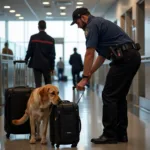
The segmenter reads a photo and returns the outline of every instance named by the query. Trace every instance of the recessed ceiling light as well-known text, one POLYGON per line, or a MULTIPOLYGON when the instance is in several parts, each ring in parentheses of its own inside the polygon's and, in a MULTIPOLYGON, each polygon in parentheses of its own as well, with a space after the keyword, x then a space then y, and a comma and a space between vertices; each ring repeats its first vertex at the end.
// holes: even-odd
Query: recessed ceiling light
POLYGON ((81 2, 77 2, 77 5, 83 5, 85 3, 81 2))
POLYGON ((48 15, 52 15, 52 13, 50 12, 45 13, 48 15))
POLYGON ((80 8, 84 6, 76 6, 76 8, 80 8))
POLYGON ((66 7, 62 6, 59 8, 62 10, 66 9, 66 7))
POLYGON ((24 19, 24 17, 19 17, 19 19, 24 19))
POLYGON ((49 5, 51 3, 47 2, 43 2, 43 5, 49 5))
POLYGON ((10 9, 10 6, 4 6, 5 9, 10 9))
POLYGON ((8 12, 12 13, 15 13, 15 10, 11 10, 8 12))
POLYGON ((22 14, 17 14, 14 16, 20 17, 21 15, 22 14))
POLYGON ((61 13, 59 14, 63 16, 67 14, 65 12, 61 12, 61 13))

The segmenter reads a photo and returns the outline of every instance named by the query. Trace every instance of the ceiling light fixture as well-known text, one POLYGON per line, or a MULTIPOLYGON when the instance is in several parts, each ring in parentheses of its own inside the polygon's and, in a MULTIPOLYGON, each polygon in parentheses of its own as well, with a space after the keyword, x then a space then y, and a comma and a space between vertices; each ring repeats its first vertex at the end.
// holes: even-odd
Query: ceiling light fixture
POLYGON ((24 19, 24 17, 19 17, 19 19, 24 19))
POLYGON ((59 14, 63 16, 67 14, 65 12, 61 12, 61 13, 59 14))
POLYGON ((84 6, 76 6, 76 8, 80 8, 84 6))
POLYGON ((67 8, 65 6, 61 6, 60 9, 63 10, 67 8))
POLYGON ((10 6, 4 6, 5 9, 10 9, 10 6))
POLYGON ((43 2, 43 5, 49 5, 51 3, 47 2, 43 2))
POLYGON ((81 2, 77 2, 77 5, 83 5, 85 3, 81 2))
POLYGON ((13 10, 8 11, 11 13, 15 13, 17 11, 13 10))
POLYGON ((52 13, 50 12, 45 13, 48 15, 52 15, 52 13))
POLYGON ((21 14, 17 14, 14 16, 19 17, 21 16, 21 14))

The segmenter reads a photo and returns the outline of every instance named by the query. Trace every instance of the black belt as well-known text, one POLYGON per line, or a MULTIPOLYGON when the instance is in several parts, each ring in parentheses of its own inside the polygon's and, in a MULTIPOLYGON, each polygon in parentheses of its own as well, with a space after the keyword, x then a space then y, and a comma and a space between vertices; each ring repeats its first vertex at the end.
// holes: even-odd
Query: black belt
POLYGON ((127 43, 120 45, 115 45, 117 46, 110 47, 110 53, 108 57, 108 59, 117 60, 119 60, 123 58, 123 51, 132 50, 130 49, 137 50, 137 52, 140 48, 140 46, 137 42, 136 44, 132 42, 128 43, 127 43))
POLYGON ((139 45, 140 46, 137 42, 136 44, 134 43, 124 43, 126 44, 118 45, 118 49, 119 48, 123 51, 131 49, 139 50, 140 49, 139 45), (137 44, 138 44, 138 45, 137 46, 137 44))

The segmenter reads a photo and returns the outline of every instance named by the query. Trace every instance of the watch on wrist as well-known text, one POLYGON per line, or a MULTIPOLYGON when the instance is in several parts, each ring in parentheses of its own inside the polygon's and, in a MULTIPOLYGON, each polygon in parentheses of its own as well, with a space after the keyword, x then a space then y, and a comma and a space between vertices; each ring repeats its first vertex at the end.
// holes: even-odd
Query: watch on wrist
POLYGON ((82 75, 82 78, 89 78, 89 76, 82 75))

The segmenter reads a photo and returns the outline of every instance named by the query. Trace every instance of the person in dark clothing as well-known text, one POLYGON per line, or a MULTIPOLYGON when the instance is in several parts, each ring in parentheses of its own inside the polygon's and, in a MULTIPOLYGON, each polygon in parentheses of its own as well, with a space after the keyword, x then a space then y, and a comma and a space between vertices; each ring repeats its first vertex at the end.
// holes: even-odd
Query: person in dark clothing
POLYGON ((64 61, 63 63, 61 56, 60 59, 57 63, 58 77, 58 81, 61 81, 62 77, 63 79, 64 69, 64 61))
POLYGON ((100 137, 91 139, 91 142, 97 144, 111 144, 119 142, 128 142, 127 128, 128 124, 127 107, 127 103, 126 98, 133 79, 140 66, 141 62, 141 57, 138 51, 140 48, 140 44, 136 43, 118 26, 110 21, 105 19, 101 17, 96 17, 91 15, 87 8, 79 8, 74 11, 72 15, 73 21, 71 25, 76 24, 80 28, 84 29, 86 40, 86 51, 84 61, 83 79, 77 84, 77 90, 84 90, 84 87, 90 79, 92 74, 104 63, 105 59, 111 60, 110 67, 106 79, 104 87, 102 94, 103 106, 103 112, 102 121, 104 126, 102 135, 100 137), (99 54, 94 62, 95 50, 99 54))
POLYGON ((77 48, 72 49, 74 50, 74 54, 71 55, 69 61, 69 62, 72 67, 72 71, 73 85, 76 86, 77 82, 81 81, 80 80, 80 73, 83 69, 83 65, 81 55, 77 53, 77 48))
POLYGON ((25 57, 25 61, 28 62, 28 60, 29 60, 28 67, 31 68, 33 68, 34 75, 36 87, 40 87, 42 84, 42 75, 43 75, 45 83, 46 84, 50 84, 51 82, 51 74, 53 73, 55 64, 55 40, 45 32, 46 27, 46 23, 44 20, 40 20, 38 24, 39 33, 32 35, 29 42, 27 53, 25 57))

